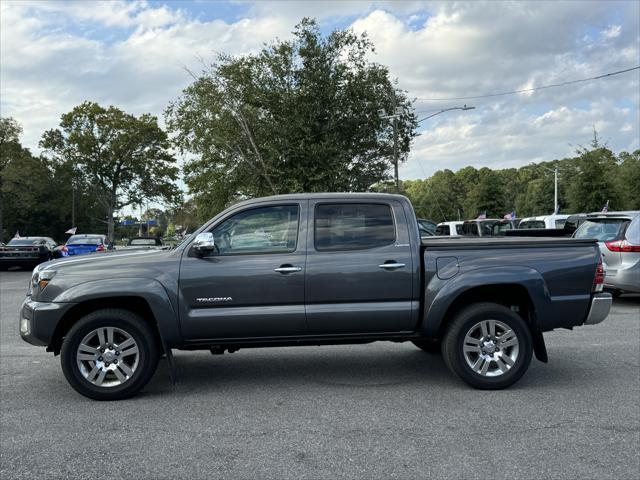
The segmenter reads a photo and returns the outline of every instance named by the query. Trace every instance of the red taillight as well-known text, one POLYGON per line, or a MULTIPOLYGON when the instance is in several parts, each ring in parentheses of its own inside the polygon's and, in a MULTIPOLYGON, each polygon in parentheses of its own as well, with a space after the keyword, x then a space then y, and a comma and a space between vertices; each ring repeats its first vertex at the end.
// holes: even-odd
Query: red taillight
POLYGON ((634 245, 630 244, 627 240, 616 240, 618 241, 605 242, 606 247, 613 252, 636 252, 636 253, 640 252, 640 245, 634 245))
POLYGON ((602 292, 604 287, 605 274, 605 270, 603 264, 601 255, 599 259, 597 266, 593 283, 592 292, 602 292))
POLYGON ((105 248, 103 244, 101 244, 97 246, 96 251, 99 252, 104 252, 105 250, 105 248))
POLYGON ((61 250, 65 252, 68 252, 68 248, 65 244, 64 246, 62 246, 61 250))

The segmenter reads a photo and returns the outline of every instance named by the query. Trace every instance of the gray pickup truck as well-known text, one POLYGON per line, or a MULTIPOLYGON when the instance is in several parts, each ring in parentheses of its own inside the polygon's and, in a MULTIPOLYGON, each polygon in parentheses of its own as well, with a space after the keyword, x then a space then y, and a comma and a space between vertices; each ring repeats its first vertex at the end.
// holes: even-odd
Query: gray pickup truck
POLYGON ((191 350, 207 349, 216 354, 251 347, 350 344, 378 341, 411 342, 427 352, 442 354, 449 368, 471 386, 482 389, 501 389, 513 384, 526 372, 534 352, 539 361, 548 361, 542 332, 601 322, 608 315, 612 296, 601 292, 604 276, 599 249, 595 240, 524 238, 421 238, 411 204, 404 196, 383 194, 298 194, 255 199, 239 203, 217 215, 173 250, 111 253, 47 262, 34 269, 28 294, 20 313, 20 333, 25 341, 61 355, 62 370, 72 387, 87 397, 103 400, 126 398, 140 390, 154 374, 160 357, 165 354, 173 370, 172 349, 191 350))

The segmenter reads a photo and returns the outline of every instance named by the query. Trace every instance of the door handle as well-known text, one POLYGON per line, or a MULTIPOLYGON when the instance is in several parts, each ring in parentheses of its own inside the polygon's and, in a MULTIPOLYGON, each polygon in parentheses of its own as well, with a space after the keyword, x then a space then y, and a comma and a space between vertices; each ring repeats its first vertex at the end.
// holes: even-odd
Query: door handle
POLYGON ((401 263, 397 263, 396 262, 392 263, 386 263, 379 265, 379 269, 380 268, 387 270, 392 270, 399 269, 405 267, 405 264, 401 263))
POLYGON ((280 273, 291 273, 298 272, 302 270, 302 267, 290 266, 280 266, 282 267, 275 268, 274 271, 280 273))

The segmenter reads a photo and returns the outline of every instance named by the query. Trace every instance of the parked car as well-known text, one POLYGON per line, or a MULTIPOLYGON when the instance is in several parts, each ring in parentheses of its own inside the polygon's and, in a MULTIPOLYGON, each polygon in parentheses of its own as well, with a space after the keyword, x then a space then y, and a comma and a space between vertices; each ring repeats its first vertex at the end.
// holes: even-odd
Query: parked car
POLYGON ((436 236, 459 236, 463 234, 462 226, 464 222, 460 221, 449 221, 445 222, 442 222, 437 225, 435 233, 436 236))
POLYGON ((568 216, 563 226, 564 234, 568 236, 572 236, 573 234, 578 228, 587 218, 589 214, 582 213, 577 214, 573 214, 568 216))
POLYGON ((0 268, 5 269, 14 266, 21 266, 31 269, 40 263, 45 262, 53 258, 53 253, 58 244, 50 237, 42 237, 28 236, 26 237, 14 238, 10 240, 6 246, 0 246, 0 268))
POLYGON ((600 248, 606 267, 605 288, 610 291, 616 296, 622 293, 640 293, 640 212, 633 212, 619 213, 613 212, 588 217, 574 233, 574 238, 589 238, 598 240, 600 248))
POLYGON ((569 215, 561 214, 555 214, 553 215, 546 215, 523 218, 519 223, 517 228, 522 229, 562 229, 569 215))
POLYGON ((421 236, 434 236, 436 231, 437 226, 435 222, 429 220, 423 219, 418 218, 417 221, 421 236))
POLYGON ((58 248, 56 258, 81 255, 98 252, 105 252, 111 250, 113 250, 114 246, 108 239, 106 235, 98 234, 81 234, 77 235, 72 235, 62 247, 58 248))
POLYGON ((129 250, 152 249, 164 248, 163 243, 160 238, 154 237, 133 237, 127 241, 126 246, 122 249, 129 250))
POLYGON ((412 206, 406 197, 387 194, 295 194, 253 199, 236 204, 212 218, 176 249, 88 256, 73 261, 55 260, 33 271, 30 290, 19 314, 22 339, 61 355, 62 371, 72 387, 82 394, 99 400, 118 399, 134 395, 152 378, 162 352, 172 366, 172 349, 207 349, 219 354, 254 347, 364 343, 381 340, 412 343, 429 352, 441 347, 446 365, 469 385, 482 389, 501 389, 515 383, 526 372, 533 354, 544 363, 547 359, 542 332, 604 321, 611 306, 611 294, 600 292, 605 278, 596 240, 444 237, 421 238, 412 206), (235 242, 251 234, 252 241, 235 242))
POLYGON ((504 231, 507 230, 515 229, 515 221, 502 219, 475 219, 463 222, 462 229, 463 235, 468 236, 484 237, 487 236, 500 236, 504 235, 504 231))

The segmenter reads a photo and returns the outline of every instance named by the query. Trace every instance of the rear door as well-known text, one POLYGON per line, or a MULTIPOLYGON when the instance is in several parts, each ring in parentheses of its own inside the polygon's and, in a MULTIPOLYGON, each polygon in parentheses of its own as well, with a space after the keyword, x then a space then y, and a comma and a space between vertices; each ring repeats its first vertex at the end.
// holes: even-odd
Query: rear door
POLYGON ((412 314, 418 315, 419 302, 413 300, 413 281, 417 268, 413 263, 407 219, 401 203, 395 200, 375 202, 355 200, 349 201, 310 200, 309 207, 311 221, 308 231, 308 248, 305 283, 305 297, 307 321, 311 334, 344 334, 394 332, 410 330, 412 314))
POLYGON ((199 257, 189 248, 183 255, 180 272, 179 289, 179 305, 182 334, 189 339, 272 337, 307 334, 304 307, 304 297, 306 222, 307 200, 253 205, 231 212, 208 230, 213 233, 216 249, 211 255, 199 257))

